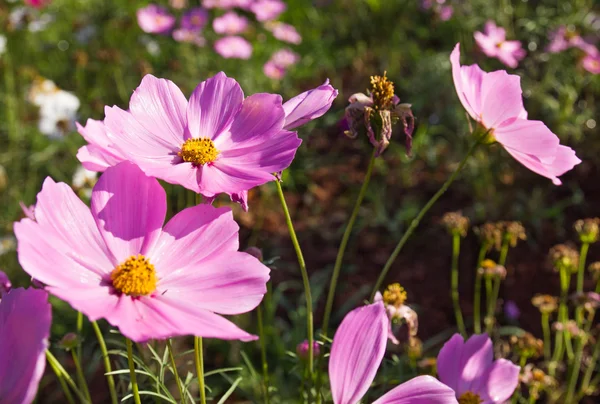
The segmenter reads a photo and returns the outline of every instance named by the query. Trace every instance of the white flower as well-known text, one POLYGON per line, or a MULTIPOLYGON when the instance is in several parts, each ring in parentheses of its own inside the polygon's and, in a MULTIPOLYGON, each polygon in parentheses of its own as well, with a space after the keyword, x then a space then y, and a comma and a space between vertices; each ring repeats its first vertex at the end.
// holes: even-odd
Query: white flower
POLYGON ((77 191, 82 193, 88 198, 90 198, 93 186, 97 183, 97 172, 91 171, 86 169, 82 166, 79 166, 73 176, 72 183, 73 188, 77 191))
POLYGON ((51 80, 41 79, 35 82, 29 93, 29 101, 39 107, 39 118, 38 127, 40 132, 52 138, 60 138, 74 128, 77 111, 80 105, 80 101, 74 94, 60 89, 51 80))
POLYGON ((6 52, 6 46, 7 40, 5 36, 4 35, 0 35, 0 56, 6 52))

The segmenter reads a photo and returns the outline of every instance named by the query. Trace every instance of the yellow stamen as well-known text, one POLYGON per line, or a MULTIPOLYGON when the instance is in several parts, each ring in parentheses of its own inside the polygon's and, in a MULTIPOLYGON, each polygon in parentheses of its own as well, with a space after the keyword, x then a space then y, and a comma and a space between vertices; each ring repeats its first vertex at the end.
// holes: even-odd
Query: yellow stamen
POLYGON ((129 257, 124 263, 117 266, 111 274, 111 278, 113 287, 120 292, 130 296, 139 296, 148 295, 155 291, 157 283, 155 269, 148 259, 142 255, 138 255, 129 257))
POLYGON ((202 165, 214 162, 218 156, 219 152, 216 148, 212 140, 207 138, 199 138, 195 139, 189 139, 182 145, 181 150, 178 154, 185 161, 198 165, 202 165))
POLYGON ((375 110, 376 109, 382 110, 391 107, 394 94, 394 85, 386 76, 387 72, 384 72, 384 76, 371 76, 370 80, 371 82, 371 93, 373 100, 375 110))
POLYGON ((486 259, 481 262, 481 267, 485 269, 490 269, 496 267, 497 264, 492 260, 490 259, 486 259))
POLYGON ((383 295, 383 300, 385 304, 392 305, 396 307, 399 307, 403 305, 407 298, 407 293, 403 287, 399 283, 395 283, 388 286, 383 295))
POLYGON ((483 401, 478 394, 473 393, 469 391, 467 391, 458 398, 458 400, 459 404, 479 404, 483 402, 483 401))

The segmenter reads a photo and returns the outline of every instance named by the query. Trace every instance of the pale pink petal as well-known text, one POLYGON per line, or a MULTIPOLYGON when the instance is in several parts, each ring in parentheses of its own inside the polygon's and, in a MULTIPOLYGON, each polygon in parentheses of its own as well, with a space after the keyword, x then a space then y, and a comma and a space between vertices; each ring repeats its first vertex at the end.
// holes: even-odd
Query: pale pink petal
POLYGON ((521 114, 523 108, 522 93, 519 76, 506 74, 506 71, 496 71, 484 74, 481 87, 482 105, 482 109, 481 114, 483 123, 486 128, 497 128, 514 120, 521 114))
POLYGON ((200 193, 209 197, 221 193, 234 194, 263 184, 274 179, 274 177, 270 172, 258 171, 253 171, 226 164, 222 164, 217 160, 215 163, 202 166, 198 171, 198 180, 200 193))
POLYGON ((450 57, 452 68, 453 81, 460 101, 465 109, 474 120, 479 121, 481 120, 482 105, 481 90, 483 78, 485 74, 477 65, 465 66, 460 66, 460 44, 457 44, 454 49, 450 57))
POLYGON ((484 400, 484 404, 488 404, 505 403, 511 397, 519 383, 519 379, 520 367, 505 359, 499 359, 492 364, 480 378, 479 383, 474 383, 471 391, 479 395, 484 400))
POLYGON ((497 128, 493 132, 495 139, 504 146, 520 152, 538 156, 540 158, 553 157, 556 153, 559 142, 558 137, 549 130, 543 122, 530 120, 517 119, 508 125, 497 128))
POLYGON ((494 21, 488 20, 485 25, 484 30, 486 34, 490 37, 490 39, 497 43, 504 41, 506 37, 506 33, 505 29, 496 25, 494 21))
POLYGON ((285 112, 285 121, 284 128, 288 130, 298 127, 325 114, 330 108, 333 102, 338 95, 338 91, 332 87, 327 79, 324 84, 314 89, 302 93, 292 98, 283 104, 283 108, 285 112))
POLYGON ((87 170, 102 172, 107 168, 115 165, 122 161, 126 160, 125 154, 123 153, 114 146, 107 135, 107 129, 103 122, 90 119, 88 119, 85 128, 78 123, 76 123, 78 131, 89 144, 80 148, 77 154, 78 159, 87 170))
POLYGON ((335 404, 356 404, 365 394, 374 378, 385 353, 387 338, 388 317, 382 302, 377 302, 370 305, 357 308, 347 314, 336 332, 333 340, 329 362, 329 373, 333 400, 335 404))
POLYGON ((154 171, 150 169, 146 171, 154 172, 157 177, 172 184, 177 184, 182 186, 199 194, 200 190, 197 177, 198 177, 198 172, 202 170, 202 167, 195 167, 192 163, 183 161, 176 164, 168 166, 168 168, 158 168, 154 171))
POLYGON ((437 358, 437 367, 439 379, 445 384, 455 390, 458 389, 461 370, 461 358, 464 345, 464 338, 459 334, 454 334, 444 345, 440 351, 437 358))
POLYGON ((396 387, 378 399, 372 404, 457 404, 454 390, 430 376, 418 376, 396 387))
POLYGON ((74 309, 83 313, 91 321, 96 321, 103 318, 107 319, 112 325, 117 325, 111 320, 121 315, 117 309, 120 299, 131 299, 131 297, 124 295, 119 295, 112 287, 109 281, 104 281, 92 287, 87 288, 75 287, 69 287, 59 286, 61 287, 48 286, 47 289, 51 294, 69 303, 74 309))
POLYGON ((488 36, 480 32, 474 32, 474 38, 477 44, 484 53, 489 57, 494 57, 498 54, 498 49, 494 40, 488 36))
POLYGON ((91 203, 91 210, 104 240, 119 263, 124 261, 131 256, 139 254, 145 255, 153 246, 160 235, 167 209, 165 192, 156 179, 147 176, 136 166, 128 162, 124 162, 108 169, 99 179, 92 192, 91 203))
POLYGON ((135 118, 147 131, 169 139, 169 144, 182 144, 184 140, 184 132, 186 125, 186 120, 187 100, 179 88, 171 81, 164 79, 159 79, 149 74, 142 79, 140 86, 134 92, 131 98, 129 106, 131 113, 135 118))
POLYGON ((225 131, 230 127, 242 105, 244 98, 243 92, 237 81, 232 78, 228 78, 222 71, 213 77, 199 84, 191 95, 187 111, 188 127, 189 132, 193 138, 209 138, 215 140, 225 131))
POLYGON ((49 345, 48 341, 52 315, 47 293, 41 290, 16 288, 1 297, 0 304, 0 402, 8 404, 30 404, 35 398, 39 384, 44 372, 46 359, 45 352, 49 345))
POLYGON ((493 344, 487 334, 472 335, 465 343, 462 350, 461 360, 459 366, 459 377, 458 386, 455 390, 459 396, 466 392, 471 390, 471 385, 478 380, 478 378, 482 377, 485 371, 491 364, 494 358, 493 353, 493 344))
POLYGON ((513 158, 532 171, 538 174, 548 178, 556 185, 561 185, 562 183, 557 177, 572 169, 576 165, 582 161, 578 158, 577 158, 574 151, 568 147, 560 145, 562 146, 558 146, 556 154, 553 160, 549 160, 545 162, 539 159, 538 157, 523 153, 517 151, 509 148, 505 148, 513 158))
POLYGON ((514 56, 512 53, 508 52, 500 51, 497 56, 498 60, 508 67, 515 69, 518 65, 518 61, 514 56))

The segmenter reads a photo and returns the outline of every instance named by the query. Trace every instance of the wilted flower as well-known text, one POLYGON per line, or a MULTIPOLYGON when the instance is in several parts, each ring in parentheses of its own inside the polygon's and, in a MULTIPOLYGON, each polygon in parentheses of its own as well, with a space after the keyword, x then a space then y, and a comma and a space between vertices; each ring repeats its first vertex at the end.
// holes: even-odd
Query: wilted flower
POLYGON ((564 271, 568 272, 573 273, 577 272, 578 268, 579 260, 579 254, 577 250, 570 246, 564 244, 560 244, 551 248, 549 252, 549 258, 554 268, 558 271, 564 271))
POLYGON ((575 337, 580 337, 585 335, 585 331, 579 328, 575 320, 569 320, 563 323, 558 321, 553 323, 552 326, 554 330, 559 331, 566 332, 570 334, 575 337))
POLYGON ((549 314, 557 310, 558 306, 558 298, 550 295, 536 294, 531 300, 532 304, 539 309, 540 312, 544 314, 549 314))
POLYGON ((208 12, 204 9, 200 7, 194 7, 185 12, 185 13, 181 18, 181 27, 186 30, 193 31, 199 31, 203 29, 206 24, 208 20, 208 12))
POLYGON ((247 30, 248 24, 248 18, 241 16, 234 12, 228 12, 223 15, 214 19, 213 24, 213 28, 215 32, 219 34, 234 35, 242 33, 247 30))
POLYGON ((509 221, 507 222, 500 222, 500 224, 503 228, 504 231, 503 238, 507 240, 510 246, 514 248, 519 240, 526 240, 527 238, 525 229, 521 223, 516 221, 509 221))
POLYGON ((257 0, 251 4, 249 8, 255 15, 257 20, 263 22, 272 20, 276 19, 279 15, 285 11, 287 7, 285 3, 279 0, 257 0))
MULTIPOLYGON (((309 344, 308 340, 304 340, 304 341, 298 344, 296 348, 296 352, 299 358, 303 360, 308 360, 309 344)), ((313 341, 313 357, 317 358, 320 354, 320 346, 317 341, 313 341)))
POLYGON ((443 215, 441 221, 451 235, 458 235, 464 238, 467 234, 470 222, 468 217, 462 215, 460 211, 454 212, 449 212, 443 215))
POLYGON ((483 260, 479 269, 480 273, 485 277, 494 279, 498 278, 505 279, 507 274, 506 268, 503 266, 498 264, 490 259, 483 260))
POLYGON ((457 44, 451 55, 452 73, 457 94, 464 108, 480 126, 476 131, 486 138, 479 140, 488 143, 499 142, 511 156, 533 172, 551 179, 556 186, 562 184, 558 177, 568 171, 581 162, 571 148, 561 145, 557 136, 550 131, 541 121, 528 120, 523 104, 519 76, 508 74, 504 71, 484 72, 476 65, 468 66, 460 66, 460 44, 457 44))
POLYGON ((494 22, 490 20, 485 25, 484 32, 475 32, 474 36, 476 42, 482 51, 489 57, 494 57, 498 59, 504 64, 512 68, 516 68, 519 61, 525 57, 526 51, 523 49, 520 41, 506 41, 506 32, 504 28, 496 26, 494 22))
POLYGON ((0 270, 0 298, 11 290, 12 284, 6 273, 0 270))
POLYGON ((240 36, 228 36, 218 39, 214 44, 214 48, 217 53, 222 57, 226 58, 249 59, 252 54, 252 46, 247 40, 240 36))
POLYGON ((371 76, 371 88, 366 94, 360 93, 353 94, 349 99, 350 105, 346 107, 345 115, 349 128, 344 134, 355 139, 365 128, 371 144, 376 148, 377 157, 388 147, 392 133, 392 125, 401 119, 406 137, 407 154, 410 155, 412 147, 412 135, 414 128, 414 117, 410 108, 410 104, 399 104, 400 100, 394 93, 394 84, 389 80, 385 71, 383 76, 371 76))
POLYGON ((498 223, 487 222, 482 225, 474 228, 475 233, 479 238, 482 244, 486 246, 488 250, 494 248, 499 251, 501 248, 503 237, 504 232, 502 228, 498 223))
POLYGON ((574 229, 578 233, 581 243, 595 243, 598 239, 599 234, 600 230, 600 218, 587 218, 578 220, 574 224, 574 229))
POLYGON ((584 69, 593 74, 600 74, 600 51, 595 53, 588 54, 582 59, 581 64, 584 69))
POLYGON ((576 292, 570 296, 575 305, 583 307, 586 311, 591 312, 597 310, 600 306, 600 294, 593 292, 576 292))
POLYGON ((389 319, 388 334, 389 339, 395 344, 399 344, 398 340, 395 336, 392 327, 394 325, 405 323, 408 329, 408 338, 409 340, 417 335, 418 331, 418 315, 411 307, 405 304, 407 294, 404 288, 399 283, 395 283, 388 286, 383 295, 379 292, 375 293, 374 302, 383 301, 389 319))
POLYGON ((531 334, 526 332, 522 335, 517 336, 515 335, 511 336, 509 341, 512 347, 512 351, 516 354, 521 357, 530 358, 536 358, 540 357, 543 353, 544 344, 542 340, 536 338, 531 334))
POLYGON ((176 18, 168 12, 166 8, 153 4, 149 4, 148 6, 138 9, 136 13, 138 24, 143 31, 147 33, 160 34, 167 34, 175 26, 176 18))
POLYGON ((294 44, 300 44, 302 41, 302 37, 297 31, 294 26, 285 23, 279 22, 273 22, 265 25, 268 30, 272 32, 273 36, 278 40, 294 44))

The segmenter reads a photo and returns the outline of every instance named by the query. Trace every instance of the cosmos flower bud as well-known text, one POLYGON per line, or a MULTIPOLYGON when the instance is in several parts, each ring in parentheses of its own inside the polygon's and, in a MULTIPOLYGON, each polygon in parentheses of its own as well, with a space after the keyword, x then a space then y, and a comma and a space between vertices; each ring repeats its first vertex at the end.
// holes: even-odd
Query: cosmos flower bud
POLYGON ((58 346, 63 349, 69 351, 77 347, 80 343, 80 339, 78 335, 72 332, 68 332, 70 333, 65 334, 62 339, 58 342, 58 346))
POLYGON ((566 271, 570 273, 574 273, 578 271, 579 257, 579 253, 573 248, 567 245, 563 244, 559 244, 551 248, 549 255, 550 260, 554 268, 558 271, 566 271))
MULTIPOLYGON (((303 360, 308 360, 309 344, 308 340, 305 340, 298 344, 296 348, 296 352, 299 358, 303 360)), ((317 341, 313 341, 313 357, 317 358, 320 354, 320 346, 317 341)))
POLYGON ((464 238, 467 234, 470 222, 468 218, 462 215, 460 211, 454 212, 448 212, 443 216, 441 221, 451 235, 459 235, 464 238))
POLYGON ((576 221, 574 225, 574 230, 578 233, 580 241, 583 243, 589 243, 587 244, 595 243, 598 239, 600 231, 600 218, 588 218, 582 219, 576 221))

